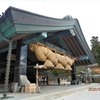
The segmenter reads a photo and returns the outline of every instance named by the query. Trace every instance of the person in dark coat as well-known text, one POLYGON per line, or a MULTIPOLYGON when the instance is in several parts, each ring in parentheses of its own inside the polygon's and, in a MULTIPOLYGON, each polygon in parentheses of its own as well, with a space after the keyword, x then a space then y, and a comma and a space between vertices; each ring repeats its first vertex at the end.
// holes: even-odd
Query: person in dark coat
POLYGON ((92 82, 94 82, 94 77, 92 77, 92 82))
POLYGON ((60 78, 57 79, 58 85, 60 85, 60 78))
POLYGON ((46 76, 46 82, 48 86, 48 76, 46 76))

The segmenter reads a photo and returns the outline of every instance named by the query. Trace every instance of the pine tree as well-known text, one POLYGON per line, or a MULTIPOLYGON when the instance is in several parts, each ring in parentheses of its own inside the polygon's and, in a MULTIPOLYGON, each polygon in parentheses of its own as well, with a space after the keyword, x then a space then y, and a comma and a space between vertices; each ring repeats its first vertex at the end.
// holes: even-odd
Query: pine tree
POLYGON ((100 45, 99 38, 96 36, 97 37, 93 36, 91 40, 90 39, 91 43, 92 50, 91 50, 93 54, 96 59, 96 61, 99 65, 100 67, 100 45))

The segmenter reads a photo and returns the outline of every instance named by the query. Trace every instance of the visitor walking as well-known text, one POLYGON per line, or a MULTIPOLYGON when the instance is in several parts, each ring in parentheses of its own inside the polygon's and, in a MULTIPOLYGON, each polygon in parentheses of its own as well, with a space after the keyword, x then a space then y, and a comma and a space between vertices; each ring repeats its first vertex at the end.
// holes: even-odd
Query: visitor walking
POLYGON ((60 85, 60 78, 57 79, 58 85, 60 85))
POLYGON ((46 76, 46 83, 48 86, 48 76, 46 76))

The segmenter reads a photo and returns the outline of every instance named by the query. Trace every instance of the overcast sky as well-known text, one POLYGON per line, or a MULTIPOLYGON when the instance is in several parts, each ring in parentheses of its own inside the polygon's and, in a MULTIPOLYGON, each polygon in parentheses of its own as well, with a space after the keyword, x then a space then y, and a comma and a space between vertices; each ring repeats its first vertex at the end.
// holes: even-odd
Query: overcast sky
POLYGON ((78 19, 82 30, 86 40, 90 48, 91 43, 90 45, 90 40, 92 36, 98 36, 100 39, 100 24, 99 26, 100 20, 100 0, 0 0, 0 14, 6 10, 9 6, 17 7, 18 8, 32 12, 39 14, 40 14, 51 17, 58 18, 62 18, 67 15, 71 15, 73 18, 77 18, 78 19))

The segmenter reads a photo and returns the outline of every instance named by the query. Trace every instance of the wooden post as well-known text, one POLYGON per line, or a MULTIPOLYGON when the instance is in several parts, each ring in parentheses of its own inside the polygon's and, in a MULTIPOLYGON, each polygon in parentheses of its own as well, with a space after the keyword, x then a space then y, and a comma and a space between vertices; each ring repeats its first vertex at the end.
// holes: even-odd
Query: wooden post
POLYGON ((36 84, 38 87, 38 68, 36 68, 36 84))
POLYGON ((33 68, 36 68, 36 92, 40 93, 41 92, 40 88, 38 84, 38 68, 40 67, 37 63, 36 66, 33 68))

